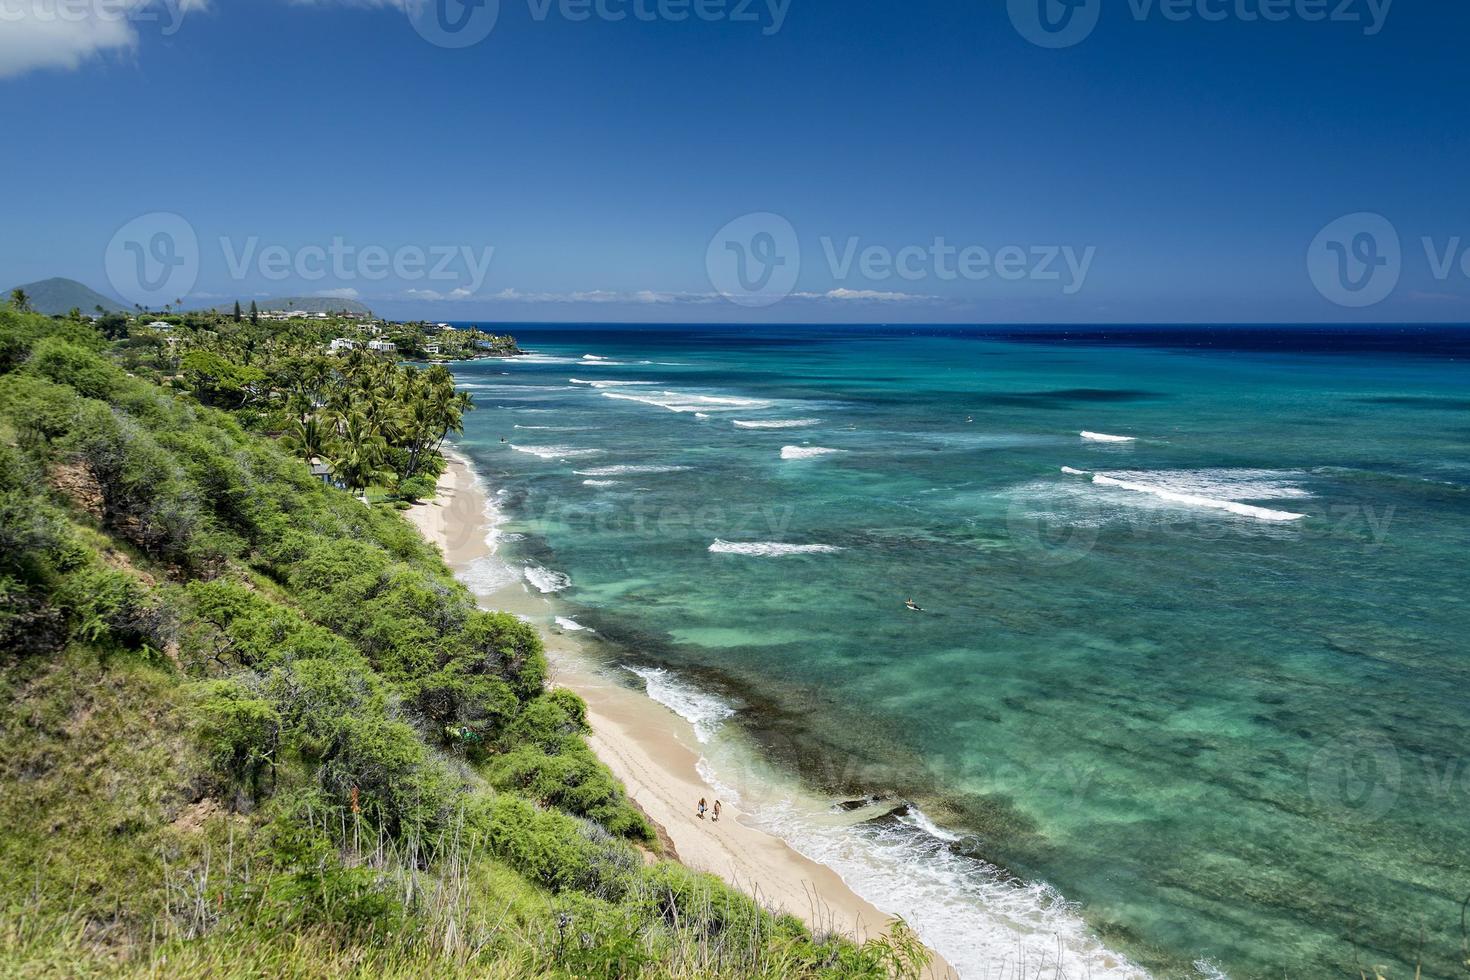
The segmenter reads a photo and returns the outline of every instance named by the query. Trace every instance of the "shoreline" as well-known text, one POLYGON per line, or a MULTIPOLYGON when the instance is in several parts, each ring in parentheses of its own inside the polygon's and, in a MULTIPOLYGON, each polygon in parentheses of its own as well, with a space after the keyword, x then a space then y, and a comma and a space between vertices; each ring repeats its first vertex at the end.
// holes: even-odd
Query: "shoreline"
MULTIPOLYGON (((785 841, 747 823, 736 800, 724 800, 724 816, 718 823, 696 818, 693 805, 702 797, 714 800, 718 791, 701 777, 699 742, 690 723, 647 695, 599 674, 592 656, 573 634, 541 630, 554 686, 568 688, 586 700, 592 732, 587 743, 626 788, 628 795, 656 826, 669 857, 693 869, 711 873, 766 905, 798 917, 816 933, 839 932, 860 942, 884 932, 895 919, 855 893, 835 870, 805 857, 785 841)), ((490 501, 467 459, 448 449, 448 466, 440 479, 436 497, 403 513, 428 541, 439 547, 452 571, 463 580, 466 567, 495 553, 490 501)), ((545 600, 529 593, 518 578, 511 582, 466 583, 482 608, 545 618, 545 600)), ((927 975, 938 977, 958 976, 936 952, 927 975)))

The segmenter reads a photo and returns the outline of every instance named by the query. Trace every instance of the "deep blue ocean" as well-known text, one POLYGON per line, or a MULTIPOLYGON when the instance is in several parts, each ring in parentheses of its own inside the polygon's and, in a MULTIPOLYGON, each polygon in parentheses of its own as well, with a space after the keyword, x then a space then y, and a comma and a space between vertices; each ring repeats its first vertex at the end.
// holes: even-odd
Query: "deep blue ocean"
POLYGON ((490 576, 510 574, 555 605, 563 628, 590 627, 609 667, 698 723, 713 779, 749 796, 757 766, 804 789, 800 806, 771 794, 750 806, 771 829, 837 869, 880 907, 901 912, 967 976, 1358 976, 1357 963, 1383 966, 1391 977, 1460 975, 1462 906, 1470 884, 1470 331, 1426 328, 653 328, 501 326, 534 355, 454 366, 478 405, 459 444, 494 491, 506 534, 490 576))

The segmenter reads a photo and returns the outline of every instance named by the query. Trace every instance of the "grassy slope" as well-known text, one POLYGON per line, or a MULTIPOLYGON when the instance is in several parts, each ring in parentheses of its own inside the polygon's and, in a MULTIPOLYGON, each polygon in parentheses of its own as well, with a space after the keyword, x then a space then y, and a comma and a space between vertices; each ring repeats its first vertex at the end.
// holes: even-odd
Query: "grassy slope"
POLYGON ((543 692, 544 662, 535 632, 511 617, 480 612, 433 552, 399 517, 311 481, 301 465, 227 416, 122 373, 90 327, 0 311, 0 975, 255 975, 880 976, 912 972, 922 954, 906 933, 863 947, 809 936, 795 920, 773 917, 713 879, 646 858, 651 829, 585 745, 585 709, 572 694, 543 692), (456 740, 445 729, 471 728, 479 741, 456 740))

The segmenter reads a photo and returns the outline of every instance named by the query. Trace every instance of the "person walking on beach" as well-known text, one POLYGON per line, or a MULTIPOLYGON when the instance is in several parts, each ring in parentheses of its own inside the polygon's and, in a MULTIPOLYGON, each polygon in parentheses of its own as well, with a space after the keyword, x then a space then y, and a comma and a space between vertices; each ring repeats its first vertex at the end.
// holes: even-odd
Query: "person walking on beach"
POLYGON ((697 808, 697 814, 700 820, 704 820, 707 807, 706 798, 700 798, 697 808))
POLYGON ((712 820, 717 823, 721 814, 722 805, 720 800, 717 799, 714 803, 712 813, 712 820))

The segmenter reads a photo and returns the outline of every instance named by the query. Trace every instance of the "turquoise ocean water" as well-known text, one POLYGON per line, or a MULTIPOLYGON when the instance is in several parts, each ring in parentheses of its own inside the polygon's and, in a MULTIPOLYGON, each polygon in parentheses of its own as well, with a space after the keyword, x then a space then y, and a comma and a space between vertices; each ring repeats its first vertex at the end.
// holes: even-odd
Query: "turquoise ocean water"
POLYGON ((591 628, 610 668, 696 721, 715 781, 748 795, 754 765, 803 785, 818 804, 796 809, 772 795, 750 805, 758 820, 833 867, 879 906, 905 914, 967 976, 1356 976, 1355 959, 1407 978, 1422 955, 1426 976, 1453 975, 1461 954, 1460 910, 1470 883, 1470 335, 1457 331, 1312 333, 1250 330, 976 332, 813 328, 527 328, 513 328, 533 357, 456 365, 456 377, 478 403, 459 445, 496 493, 506 535, 489 577, 518 575, 572 624, 591 628))

